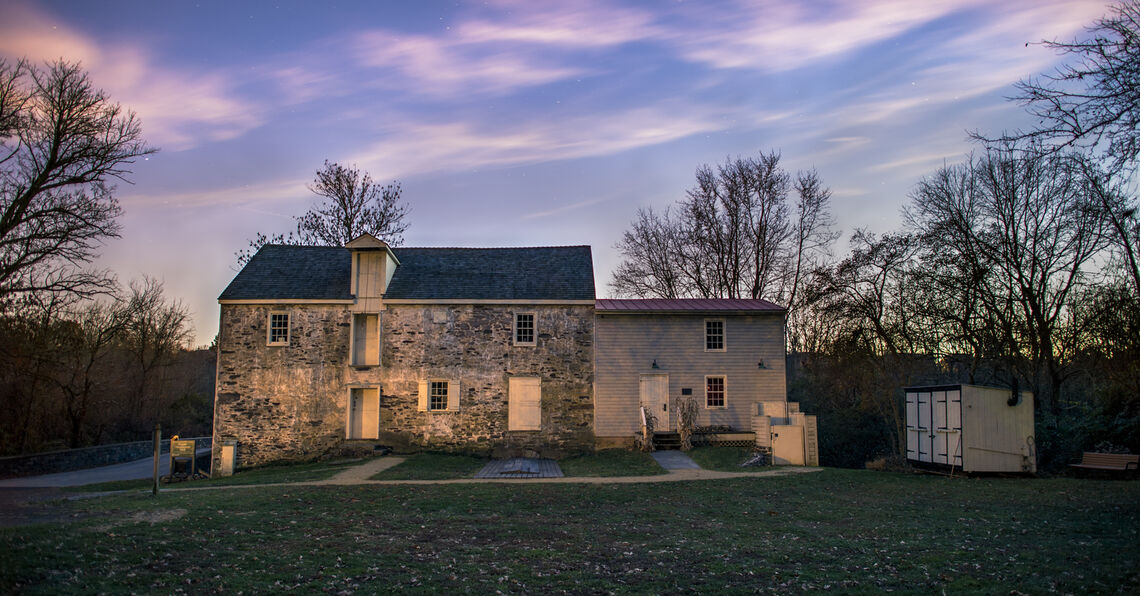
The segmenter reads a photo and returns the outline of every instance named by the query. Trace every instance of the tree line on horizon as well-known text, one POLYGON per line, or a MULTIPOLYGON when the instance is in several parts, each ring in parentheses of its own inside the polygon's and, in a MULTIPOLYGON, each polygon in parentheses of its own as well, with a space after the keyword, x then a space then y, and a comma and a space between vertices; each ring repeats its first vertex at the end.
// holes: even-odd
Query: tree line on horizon
MULTIPOLYGON (((615 295, 648 297, 764 298, 788 307, 789 397, 819 415, 823 463, 856 467, 877 456, 899 457, 903 448, 902 386, 958 381, 1024 388, 1037 396, 1037 446, 1043 470, 1099 440, 1140 451, 1140 241, 1135 178, 1140 150, 1140 2, 1129 0, 1090 27, 1087 40, 1044 44, 1075 59, 1054 73, 1018 83, 1016 100, 1038 119, 1038 127, 988 138, 974 132, 980 148, 961 164, 939 168, 918 182, 909 197, 901 229, 884 234, 855 230, 846 255, 833 254, 839 235, 829 209, 830 192, 817 171, 787 172, 774 150, 697 168, 695 185, 676 204, 662 211, 642 210, 616 245, 624 258, 610 283, 615 295)), ((0 62, 0 453, 142 438, 156 419, 185 434, 209 431, 214 363, 211 351, 190 349, 189 314, 181 302, 165 298, 160 282, 146 278, 123 286, 110 272, 88 269, 101 241, 120 235, 113 182, 126 179, 133 160, 157 151, 143 142, 138 119, 93 86, 81 67, 62 60, 40 66, 0 62)), ((398 181, 382 187, 358 168, 326 161, 309 187, 320 199, 288 234, 260 235, 235 256, 242 265, 265 243, 341 245, 365 231, 398 246, 409 215, 398 181)))
MULTIPOLYGON (((0 456, 146 438, 157 421, 172 433, 193 436, 211 433, 216 359, 213 348, 193 348, 190 312, 181 301, 166 298, 161 281, 146 276, 124 286, 112 273, 89 268, 102 242, 120 236, 120 209, 112 183, 128 180, 131 163, 158 150, 144 143, 139 119, 95 87, 81 66, 61 59, 41 65, 0 60, 0 456)), ((242 265, 265 243, 341 245, 365 231, 398 245, 409 213, 398 182, 381 187, 365 171, 326 161, 309 187, 322 201, 296 220, 296 232, 266 236, 261 234, 236 256, 242 265)))
POLYGON ((616 246, 624 257, 609 285, 618 296, 673 298, 766 298, 787 307, 789 397, 820 416, 821 462, 856 467, 875 457, 901 458, 906 451, 902 387, 929 384, 973 383, 1033 391, 1037 408, 1036 449, 1044 469, 1056 468, 1085 448, 1140 449, 1140 232, 1135 181, 1140 143, 1140 4, 1134 0, 1117 6, 1089 29, 1087 40, 1043 43, 1075 60, 1054 73, 1018 82, 1014 99, 1036 117, 1039 126, 989 137, 972 133, 980 148, 958 165, 946 165, 920 179, 910 194, 900 230, 879 234, 857 229, 850 237, 848 254, 836 258, 831 249, 838 236, 828 209, 829 192, 815 171, 791 174, 780 168, 778 151, 698 167, 695 185, 680 202, 663 211, 642 210, 616 246))

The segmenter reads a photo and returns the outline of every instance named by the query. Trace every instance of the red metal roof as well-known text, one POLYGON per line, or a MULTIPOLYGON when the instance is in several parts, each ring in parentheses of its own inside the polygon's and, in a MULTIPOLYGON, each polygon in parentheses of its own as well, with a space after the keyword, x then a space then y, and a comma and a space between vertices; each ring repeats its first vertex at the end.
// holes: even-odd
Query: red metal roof
POLYGON ((596 311, 638 313, 643 312, 785 312, 783 307, 762 299, 599 299, 595 301, 596 311))

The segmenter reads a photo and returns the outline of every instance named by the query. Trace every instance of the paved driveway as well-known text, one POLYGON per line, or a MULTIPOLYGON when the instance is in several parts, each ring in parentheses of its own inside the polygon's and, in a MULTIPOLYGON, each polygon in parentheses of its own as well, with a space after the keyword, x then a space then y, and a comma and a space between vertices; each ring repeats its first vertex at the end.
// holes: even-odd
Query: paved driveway
MULTIPOLYGON (((78 486, 113 481, 151 478, 153 474, 153 457, 96 468, 36 476, 0 480, 0 488, 25 488, 78 486)), ((160 459, 160 475, 168 475, 169 465, 169 455, 163 454, 160 459)), ((211 453, 209 447, 196 450, 198 455, 211 453)))

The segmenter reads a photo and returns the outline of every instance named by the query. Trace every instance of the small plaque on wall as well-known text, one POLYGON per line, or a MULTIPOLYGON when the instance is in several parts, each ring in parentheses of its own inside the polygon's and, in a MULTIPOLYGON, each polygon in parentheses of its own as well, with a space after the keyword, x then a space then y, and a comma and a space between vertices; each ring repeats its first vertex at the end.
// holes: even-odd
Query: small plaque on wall
POLYGON ((688 396, 688 395, 692 395, 692 389, 690 388, 682 388, 681 391, 681 395, 688 396))

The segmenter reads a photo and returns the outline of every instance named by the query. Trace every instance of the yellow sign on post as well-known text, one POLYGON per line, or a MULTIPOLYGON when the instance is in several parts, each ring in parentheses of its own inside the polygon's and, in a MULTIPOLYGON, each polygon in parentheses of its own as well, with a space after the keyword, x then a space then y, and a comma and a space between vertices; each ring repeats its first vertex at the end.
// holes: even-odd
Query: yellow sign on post
POLYGON ((195 458, 195 446, 196 442, 193 440, 184 440, 172 439, 170 449, 171 456, 174 458, 195 458))
POLYGON ((170 465, 169 478, 172 480, 176 478, 183 478, 188 479, 193 477, 196 472, 195 459, 196 461, 196 442, 193 440, 180 440, 176 438, 172 438, 170 442, 170 465))

